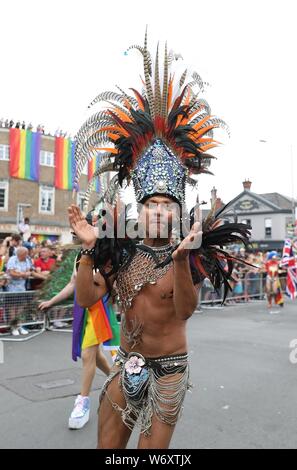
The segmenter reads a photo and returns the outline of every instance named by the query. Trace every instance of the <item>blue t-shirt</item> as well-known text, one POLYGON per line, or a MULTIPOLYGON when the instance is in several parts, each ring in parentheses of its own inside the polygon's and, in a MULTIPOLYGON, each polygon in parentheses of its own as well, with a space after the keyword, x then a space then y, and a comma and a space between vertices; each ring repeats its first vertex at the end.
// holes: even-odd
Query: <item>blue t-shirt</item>
MULTIPOLYGON (((7 264, 7 271, 12 270, 23 272, 30 270, 32 266, 32 264, 29 258, 28 258, 24 261, 20 261, 17 256, 12 256, 9 260, 7 264)), ((8 291, 13 292, 21 292, 26 290, 26 279, 18 278, 14 278, 10 277, 10 280, 8 286, 8 291)))

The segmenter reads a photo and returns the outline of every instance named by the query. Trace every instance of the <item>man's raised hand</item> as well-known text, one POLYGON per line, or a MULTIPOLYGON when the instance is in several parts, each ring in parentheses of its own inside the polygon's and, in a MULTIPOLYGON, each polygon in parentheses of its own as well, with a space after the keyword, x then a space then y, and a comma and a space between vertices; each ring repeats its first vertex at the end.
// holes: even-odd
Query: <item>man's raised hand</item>
POLYGON ((199 222, 195 222, 192 227, 190 232, 180 244, 177 249, 173 252, 172 257, 174 261, 180 261, 186 259, 191 249, 196 249, 200 248, 202 242, 202 238, 201 223, 199 222))
POLYGON ((97 236, 96 237, 96 232, 95 228, 90 225, 82 214, 80 209, 77 205, 72 204, 68 209, 69 222, 74 232, 85 248, 91 248, 95 245, 97 236))

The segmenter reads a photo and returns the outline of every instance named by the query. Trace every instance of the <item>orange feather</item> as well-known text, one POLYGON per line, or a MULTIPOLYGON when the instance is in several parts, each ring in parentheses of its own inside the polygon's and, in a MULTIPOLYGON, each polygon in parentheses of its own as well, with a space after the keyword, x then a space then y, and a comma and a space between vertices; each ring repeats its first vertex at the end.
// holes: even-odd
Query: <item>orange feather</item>
POLYGON ((206 145, 202 146, 201 145, 200 150, 205 151, 209 150, 210 149, 214 148, 218 146, 218 144, 210 144, 206 145))
POLYGON ((193 126, 193 128, 197 130, 206 122, 213 116, 209 115, 205 117, 200 121, 193 126))
POLYGON ((168 93, 167 104, 167 108, 169 111, 171 104, 172 98, 173 86, 174 74, 172 77, 170 76, 168 88, 168 93))
POLYGON ((101 151, 108 152, 113 154, 117 154, 118 152, 118 150, 114 148, 109 148, 99 147, 99 148, 97 147, 92 148, 97 151, 101 151))

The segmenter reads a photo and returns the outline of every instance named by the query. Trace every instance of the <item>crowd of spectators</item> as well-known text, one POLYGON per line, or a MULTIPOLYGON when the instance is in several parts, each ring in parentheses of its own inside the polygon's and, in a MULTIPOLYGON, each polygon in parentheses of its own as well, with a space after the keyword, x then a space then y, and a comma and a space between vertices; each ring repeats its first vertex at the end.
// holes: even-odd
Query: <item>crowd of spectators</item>
POLYGON ((25 121, 15 121, 12 119, 8 119, 0 118, 0 128, 4 128, 8 129, 13 128, 18 128, 24 130, 29 130, 33 131, 34 130, 41 133, 49 136, 64 137, 72 137, 67 133, 60 129, 57 129, 53 135, 50 131, 45 131, 45 129, 44 125, 39 124, 34 128, 31 122, 27 123, 27 125, 25 121))
MULTIPOLYGON (((269 252, 258 251, 248 252, 245 248, 241 248, 238 250, 235 249, 229 253, 240 261, 234 260, 234 265, 232 273, 232 280, 230 284, 232 291, 229 292, 226 303, 229 304, 241 302, 247 302, 252 300, 262 300, 265 295, 265 283, 266 271, 265 267, 267 258, 269 252)), ((219 300, 222 300, 223 296, 223 292, 216 292, 208 279, 205 279, 202 289, 201 298, 202 301, 212 302, 213 305, 219 304, 219 300)), ((280 270, 280 277, 283 289, 285 288, 286 270, 280 270)), ((281 253, 279 253, 279 257, 281 257, 281 253)))
MULTIPOLYGON (((23 223, 19 225, 20 233, 13 234, 0 241, 0 292, 6 292, 5 296, 2 296, 9 308, 9 322, 11 326, 13 335, 27 334, 26 330, 19 326, 19 312, 24 309, 24 305, 30 300, 26 291, 35 291, 41 289, 44 282, 50 277, 51 273, 61 261, 62 257, 62 253, 58 245, 53 243, 49 240, 45 240, 40 243, 31 234, 29 228, 29 219, 25 219, 23 223)), ((3 309, 0 304, 0 325, 1 323, 1 315, 4 316, 3 309)))

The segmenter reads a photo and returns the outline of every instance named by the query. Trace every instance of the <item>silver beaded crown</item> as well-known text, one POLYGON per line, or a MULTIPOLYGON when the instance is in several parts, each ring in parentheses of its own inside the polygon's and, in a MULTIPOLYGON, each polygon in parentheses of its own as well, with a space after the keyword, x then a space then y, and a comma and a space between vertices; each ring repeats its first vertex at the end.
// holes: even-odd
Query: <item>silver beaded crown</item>
POLYGON ((182 164, 180 160, 161 139, 156 139, 138 160, 137 164, 132 173, 132 178, 137 202, 142 202, 146 199, 155 195, 160 195, 167 196, 182 204, 185 202, 185 189, 187 173, 187 169, 182 164))

